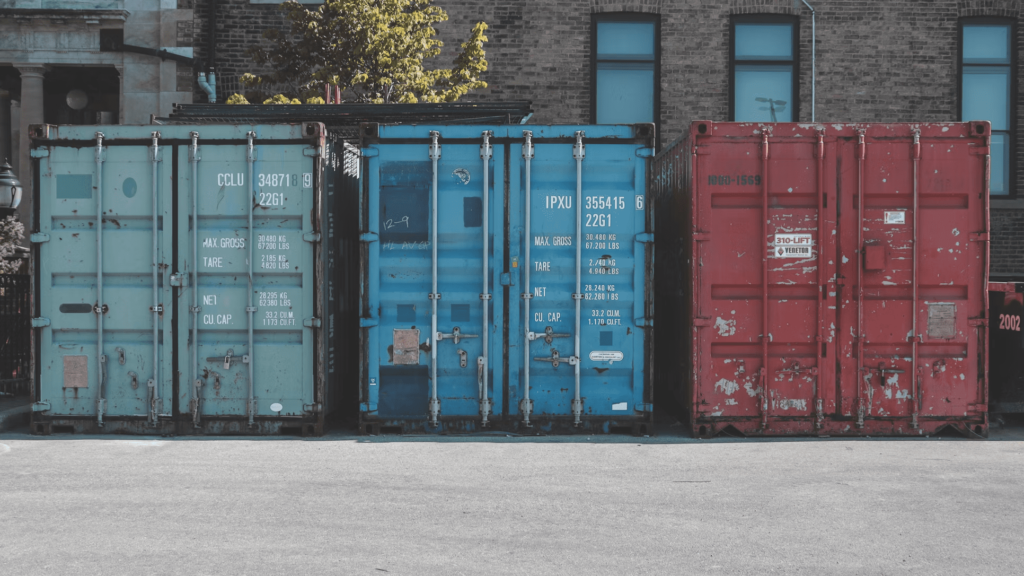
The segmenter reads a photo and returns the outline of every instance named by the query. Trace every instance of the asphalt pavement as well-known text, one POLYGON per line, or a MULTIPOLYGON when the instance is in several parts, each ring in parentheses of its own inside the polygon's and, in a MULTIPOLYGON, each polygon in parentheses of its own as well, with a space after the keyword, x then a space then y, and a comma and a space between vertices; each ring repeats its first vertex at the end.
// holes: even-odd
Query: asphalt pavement
POLYGON ((0 434, 0 574, 368 574, 531 574, 1018 574, 1024 572, 1024 427, 995 428, 989 441, 948 438, 914 439, 697 440, 684 437, 681 427, 662 427, 656 437, 601 436, 555 437, 362 437, 338 433, 322 438, 190 438, 30 436, 24 430, 0 434))

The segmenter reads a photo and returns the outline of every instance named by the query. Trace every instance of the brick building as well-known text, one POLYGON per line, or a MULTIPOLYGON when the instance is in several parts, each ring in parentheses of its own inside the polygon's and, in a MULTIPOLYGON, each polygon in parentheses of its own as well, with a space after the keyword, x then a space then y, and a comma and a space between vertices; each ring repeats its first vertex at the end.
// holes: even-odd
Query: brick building
MULTIPOLYGON (((1016 145, 1022 126, 1018 85, 1022 44, 1017 39, 1023 1, 1019 0, 807 0, 814 12, 802 0, 513 0, 505 3, 479 0, 435 0, 451 18, 438 30, 446 45, 442 57, 450 61, 475 21, 489 24, 487 89, 469 94, 466 100, 532 100, 536 111, 532 123, 580 123, 654 120, 664 144, 679 136, 691 120, 786 120, 828 122, 921 122, 991 119, 996 137, 993 148, 992 274, 1024 276, 1024 145, 1016 145)), ((223 98, 230 94, 240 73, 258 71, 243 53, 269 27, 285 27, 277 5, 255 0, 195 0, 195 55, 204 60, 212 53, 223 98), (209 17, 212 3, 216 12, 212 43, 209 17)))

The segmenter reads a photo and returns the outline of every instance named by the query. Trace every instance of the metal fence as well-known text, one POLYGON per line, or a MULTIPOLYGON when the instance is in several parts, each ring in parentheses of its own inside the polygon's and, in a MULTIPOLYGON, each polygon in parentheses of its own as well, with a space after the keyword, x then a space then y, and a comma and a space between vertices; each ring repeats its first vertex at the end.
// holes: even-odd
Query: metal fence
POLYGON ((14 396, 27 396, 30 392, 30 355, 31 321, 30 294, 30 276, 15 274, 0 274, 0 398, 14 396))

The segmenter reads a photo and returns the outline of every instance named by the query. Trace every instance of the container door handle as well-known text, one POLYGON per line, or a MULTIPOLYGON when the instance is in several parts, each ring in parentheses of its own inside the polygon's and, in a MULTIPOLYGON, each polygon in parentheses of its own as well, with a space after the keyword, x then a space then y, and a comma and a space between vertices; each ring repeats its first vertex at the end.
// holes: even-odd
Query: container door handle
POLYGON ((529 341, 540 339, 544 339, 547 344, 551 344, 554 338, 567 338, 572 336, 571 334, 563 333, 554 333, 552 326, 547 326, 543 333, 528 332, 527 337, 529 341))
POLYGON ((470 338, 478 338, 480 335, 466 334, 461 333, 460 327, 457 326, 453 328, 453 333, 447 333, 437 332, 436 336, 439 341, 447 339, 452 339, 458 345, 461 339, 470 338))
POLYGON ((536 361, 550 362, 554 368, 558 368, 559 365, 564 362, 574 367, 578 367, 578 357, 574 356, 562 357, 556 349, 552 348, 550 357, 534 357, 535 362, 536 361))

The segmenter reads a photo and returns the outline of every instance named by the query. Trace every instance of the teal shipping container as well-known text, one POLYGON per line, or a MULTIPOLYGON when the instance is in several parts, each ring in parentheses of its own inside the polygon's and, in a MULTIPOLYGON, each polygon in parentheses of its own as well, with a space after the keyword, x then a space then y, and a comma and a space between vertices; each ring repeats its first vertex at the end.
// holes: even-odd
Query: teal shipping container
POLYGON ((328 217, 341 165, 321 123, 285 125, 35 126, 32 131, 36 176, 34 228, 34 379, 33 432, 97 432, 153 434, 320 434, 335 401, 328 387, 331 353, 325 332, 331 313, 329 268, 334 245, 328 217))

